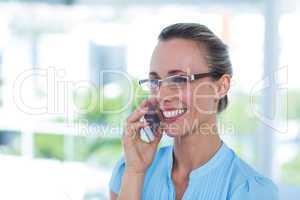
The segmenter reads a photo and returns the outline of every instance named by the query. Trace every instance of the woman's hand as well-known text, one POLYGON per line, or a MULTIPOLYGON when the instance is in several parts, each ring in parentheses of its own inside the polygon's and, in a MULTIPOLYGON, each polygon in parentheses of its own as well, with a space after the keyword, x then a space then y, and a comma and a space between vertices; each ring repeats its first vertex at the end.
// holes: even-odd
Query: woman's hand
POLYGON ((153 159, 162 136, 160 128, 157 131, 155 134, 155 140, 149 143, 143 141, 140 136, 140 132, 141 128, 149 126, 148 122, 140 122, 140 118, 147 113, 149 104, 157 104, 156 98, 152 98, 143 101, 137 109, 127 118, 126 123, 124 127, 123 141, 123 145, 125 156, 125 168, 126 172, 130 173, 139 174, 144 174, 152 162, 153 159))

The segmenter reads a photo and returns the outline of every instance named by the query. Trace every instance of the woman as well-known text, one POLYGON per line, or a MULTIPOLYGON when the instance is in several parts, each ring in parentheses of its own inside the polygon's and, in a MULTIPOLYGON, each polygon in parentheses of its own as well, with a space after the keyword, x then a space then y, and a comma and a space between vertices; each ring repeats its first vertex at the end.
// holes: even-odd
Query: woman
POLYGON ((227 93, 230 87, 232 68, 226 45, 205 26, 193 23, 181 23, 168 26, 160 33, 158 43, 154 50, 151 60, 149 79, 140 82, 148 85, 151 89, 151 98, 142 102, 140 106, 128 117, 123 137, 124 158, 120 159, 115 167, 110 181, 111 199, 133 200, 138 199, 154 200, 159 199, 181 199, 192 200, 196 199, 211 200, 270 200, 277 199, 277 189, 270 179, 263 177, 237 156, 219 137, 217 126, 217 114, 223 111, 228 105, 227 93), (139 136, 140 129, 150 125, 140 120, 147 111, 150 104, 156 104, 162 114, 161 126, 156 132, 154 141, 146 144, 139 136), (163 132, 174 139, 174 145, 157 149, 163 132))

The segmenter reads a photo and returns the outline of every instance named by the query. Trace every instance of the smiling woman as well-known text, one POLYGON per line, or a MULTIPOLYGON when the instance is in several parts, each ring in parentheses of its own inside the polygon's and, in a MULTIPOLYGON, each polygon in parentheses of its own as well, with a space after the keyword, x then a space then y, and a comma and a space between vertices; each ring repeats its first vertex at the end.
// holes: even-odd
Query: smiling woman
POLYGON ((148 87, 152 97, 142 102, 140 106, 128 117, 124 129, 123 140, 124 156, 118 162, 115 167, 110 181, 111 199, 152 199, 196 199, 215 200, 266 199, 270 200, 277 199, 277 188, 271 180, 259 174, 235 154, 221 139, 218 134, 217 121, 217 114, 221 112, 227 107, 228 101, 227 93, 230 87, 232 72, 227 46, 205 26, 193 23, 180 23, 171 25, 162 30, 158 43, 154 50, 151 60, 149 78, 140 81, 140 85, 148 87), (139 121, 147 112, 148 106, 155 104, 162 115, 160 126, 155 133, 155 139, 148 143, 142 141, 138 134, 141 128, 149 126, 149 123, 139 121), (173 145, 157 149, 163 133, 175 139, 173 145))

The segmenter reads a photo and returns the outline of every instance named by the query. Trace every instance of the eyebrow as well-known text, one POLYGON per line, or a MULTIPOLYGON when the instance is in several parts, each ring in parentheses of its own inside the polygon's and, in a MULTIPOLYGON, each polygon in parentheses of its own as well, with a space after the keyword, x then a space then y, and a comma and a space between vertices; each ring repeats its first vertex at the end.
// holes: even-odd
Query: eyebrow
MULTIPOLYGON (((186 74, 187 73, 181 70, 176 69, 168 71, 168 76, 172 75, 176 75, 177 74, 182 73, 186 74)), ((161 77, 157 74, 159 73, 157 73, 153 71, 154 72, 150 72, 149 75, 150 76, 152 76, 156 78, 160 78, 161 77)))

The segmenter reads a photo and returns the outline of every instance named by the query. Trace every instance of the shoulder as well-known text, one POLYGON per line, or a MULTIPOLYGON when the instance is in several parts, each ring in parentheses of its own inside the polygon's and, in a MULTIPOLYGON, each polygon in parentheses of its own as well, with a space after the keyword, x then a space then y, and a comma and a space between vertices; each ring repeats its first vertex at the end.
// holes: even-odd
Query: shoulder
POLYGON ((230 199, 233 200, 243 199, 248 200, 260 199, 277 200, 278 198, 278 187, 274 184, 272 180, 260 174, 248 164, 237 156, 234 157, 233 164, 233 169, 231 178, 231 182, 230 199))

